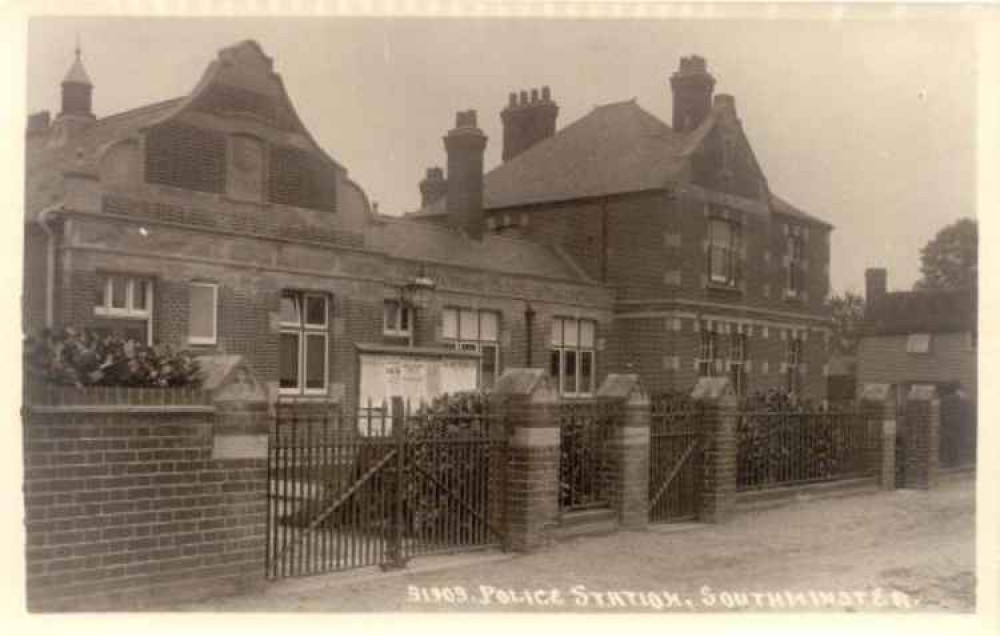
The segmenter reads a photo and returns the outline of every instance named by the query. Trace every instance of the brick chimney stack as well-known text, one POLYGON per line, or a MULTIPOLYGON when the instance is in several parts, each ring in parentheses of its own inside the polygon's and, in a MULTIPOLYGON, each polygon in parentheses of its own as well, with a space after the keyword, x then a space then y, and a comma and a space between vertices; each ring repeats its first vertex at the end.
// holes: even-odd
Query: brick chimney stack
POLYGON ((435 166, 427 169, 425 178, 420 182, 419 186, 421 194, 421 207, 427 207, 446 196, 447 192, 447 183, 444 177, 443 168, 435 166))
POLYGON ((690 57, 681 57, 679 69, 672 74, 670 80, 673 96, 673 129, 678 132, 688 132, 697 128, 704 120, 710 111, 715 80, 713 76, 707 72, 707 64, 705 59, 695 54, 690 57))
POLYGON ((529 98, 528 90, 510 94, 508 104, 501 113, 503 128, 503 138, 502 161, 506 162, 520 154, 539 142, 555 134, 558 105, 552 100, 549 86, 544 86, 539 96, 539 89, 531 89, 529 98))
POLYGON ((865 298, 866 306, 870 306, 876 300, 883 297, 887 294, 887 270, 884 268, 868 268, 865 272, 865 298))
POLYGON ((477 125, 476 110, 469 110, 456 113, 456 125, 443 139, 447 155, 447 193, 446 208, 450 223, 463 229, 469 236, 478 240, 482 238, 485 224, 483 208, 483 161, 487 138, 477 125))

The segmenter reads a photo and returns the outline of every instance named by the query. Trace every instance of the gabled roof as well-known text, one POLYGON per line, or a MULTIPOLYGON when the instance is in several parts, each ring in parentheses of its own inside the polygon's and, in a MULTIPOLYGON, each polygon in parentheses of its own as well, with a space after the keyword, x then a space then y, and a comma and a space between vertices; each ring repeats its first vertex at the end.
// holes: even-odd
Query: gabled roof
POLYGON ((805 212, 775 194, 771 193, 770 196, 771 207, 773 211, 787 215, 796 218, 808 221, 830 228, 834 227, 827 222, 819 218, 805 212))
POLYGON ((866 308, 864 326, 864 333, 868 335, 900 335, 916 333, 941 333, 975 331, 977 322, 977 296, 974 290, 936 290, 926 291, 893 292, 872 300, 866 308))
POLYGON ((379 216, 379 222, 366 229, 366 247, 385 253, 395 258, 444 264, 510 274, 531 275, 564 280, 591 282, 582 275, 576 266, 555 249, 537 242, 488 233, 480 240, 473 240, 458 228, 397 217, 379 216))

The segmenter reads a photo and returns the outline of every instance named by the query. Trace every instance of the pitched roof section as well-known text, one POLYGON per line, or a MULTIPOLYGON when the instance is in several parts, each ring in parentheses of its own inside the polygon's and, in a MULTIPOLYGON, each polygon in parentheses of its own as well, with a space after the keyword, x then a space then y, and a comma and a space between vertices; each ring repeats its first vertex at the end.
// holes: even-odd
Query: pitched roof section
POLYGON ((380 217, 380 222, 366 230, 366 247, 383 252, 395 258, 444 264, 510 274, 533 275, 556 279, 588 282, 568 260, 552 248, 532 241, 522 240, 489 233, 480 241, 472 240, 457 228, 395 217, 380 217))
POLYGON ((772 210, 793 217, 832 228, 833 226, 827 222, 805 212, 783 199, 772 193, 770 199, 772 210))
POLYGON ((484 206, 489 209, 607 195, 663 188, 682 166, 678 156, 683 138, 632 100, 598 107, 582 118, 508 162, 502 164, 486 174, 484 182, 484 206))
POLYGON ((54 124, 49 138, 31 146, 26 156, 25 221, 33 221, 35 214, 43 208, 56 202, 63 190, 63 172, 69 170, 96 173, 101 153, 106 146, 112 142, 128 138, 143 128, 170 116, 182 102, 184 98, 175 98, 118 113, 96 120, 73 137, 71 145, 67 140, 59 140, 58 121, 54 124))
POLYGON ((899 335, 915 333, 939 333, 975 331, 977 321, 977 297, 975 291, 957 290, 893 292, 872 301, 866 309, 864 332, 868 335, 899 335))
MULTIPOLYGON (((637 104, 635 99, 597 107, 588 114, 509 161, 498 166, 484 175, 484 206, 486 210, 660 189, 679 179, 690 157, 701 145, 708 134, 719 122, 719 114, 713 109, 698 128, 681 135, 637 104)), ((809 214, 772 194, 771 206, 777 212, 830 227, 828 223, 809 214)), ((446 202, 443 198, 407 216, 412 218, 435 217, 446 214, 446 202)))

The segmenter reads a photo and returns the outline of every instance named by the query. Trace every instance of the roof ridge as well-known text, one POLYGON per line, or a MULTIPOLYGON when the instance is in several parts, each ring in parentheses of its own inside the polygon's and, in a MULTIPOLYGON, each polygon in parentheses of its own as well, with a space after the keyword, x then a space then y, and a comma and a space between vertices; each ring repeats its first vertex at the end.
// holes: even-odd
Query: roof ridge
POLYGON ((120 118, 128 116, 141 114, 171 105, 183 100, 188 96, 180 96, 140 106, 130 109, 118 112, 99 118, 96 123, 101 124, 113 119, 120 118))

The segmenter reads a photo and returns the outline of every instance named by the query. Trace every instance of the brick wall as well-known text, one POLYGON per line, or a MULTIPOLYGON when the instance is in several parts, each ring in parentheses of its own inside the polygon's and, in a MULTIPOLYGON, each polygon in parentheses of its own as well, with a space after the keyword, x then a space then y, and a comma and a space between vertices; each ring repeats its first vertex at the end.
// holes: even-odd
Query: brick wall
POLYGON ((27 224, 25 228, 25 240, 23 257, 22 318, 23 329, 27 331, 44 325, 45 321, 47 254, 48 239, 44 231, 36 224, 27 224))
POLYGON ((33 611, 99 611, 161 606, 167 602, 233 592, 259 579, 263 571, 266 476, 266 459, 212 460, 212 407, 147 407, 144 413, 124 413, 120 407, 85 407, 33 408, 24 419, 24 486, 28 607, 33 611))

